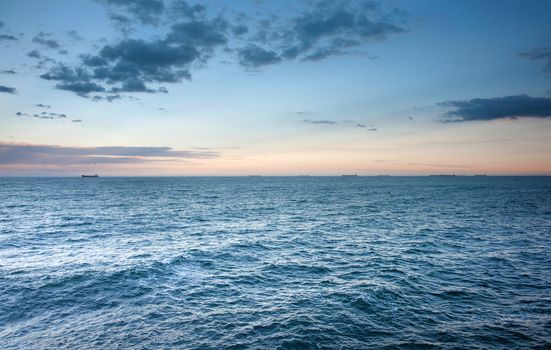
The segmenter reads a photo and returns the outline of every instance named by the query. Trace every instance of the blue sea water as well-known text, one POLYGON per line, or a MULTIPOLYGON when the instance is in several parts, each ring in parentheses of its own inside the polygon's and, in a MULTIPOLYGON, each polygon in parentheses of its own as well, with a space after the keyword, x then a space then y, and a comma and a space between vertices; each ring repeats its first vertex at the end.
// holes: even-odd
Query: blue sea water
POLYGON ((487 349, 548 348, 551 344, 551 177, 243 177, 181 178, 0 178, 0 349, 278 349, 482 348, 487 349))

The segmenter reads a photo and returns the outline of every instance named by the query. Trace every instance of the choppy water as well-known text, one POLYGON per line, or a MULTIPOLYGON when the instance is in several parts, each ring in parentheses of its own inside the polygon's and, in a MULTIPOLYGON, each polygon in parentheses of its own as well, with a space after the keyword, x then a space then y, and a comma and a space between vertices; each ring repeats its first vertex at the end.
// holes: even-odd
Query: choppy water
POLYGON ((124 178, 0 179, 0 349, 156 349, 179 348, 287 349, 444 348, 548 348, 551 343, 551 178, 426 178, 316 178, 124 178))

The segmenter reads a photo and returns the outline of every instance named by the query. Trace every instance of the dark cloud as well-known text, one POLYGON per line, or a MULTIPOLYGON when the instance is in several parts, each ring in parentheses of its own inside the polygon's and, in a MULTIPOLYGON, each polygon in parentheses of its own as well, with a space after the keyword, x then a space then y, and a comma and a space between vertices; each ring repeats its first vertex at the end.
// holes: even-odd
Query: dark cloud
POLYGON ((206 159, 218 157, 218 153, 210 151, 185 151, 173 150, 168 147, 121 147, 117 146, 109 147, 71 147, 48 145, 38 145, 7 143, 0 143, 0 165, 25 165, 23 164, 60 165, 98 164, 127 163, 144 163, 170 161, 189 159, 206 159))
POLYGON ((50 38, 51 34, 49 33, 41 32, 35 36, 32 40, 35 43, 42 45, 47 48, 53 49, 57 49, 60 47, 59 43, 55 40, 50 38))
MULTIPOLYGON (((149 93, 166 93, 167 89, 163 87, 149 87, 153 83, 173 83, 180 82, 185 79, 191 79, 190 69, 193 64, 205 62, 212 56, 213 49, 228 42, 225 35, 227 28, 227 23, 220 19, 182 22, 172 25, 165 38, 149 41, 141 39, 125 39, 115 44, 103 46, 96 55, 86 54, 81 56, 81 67, 72 68, 62 64, 58 64, 50 68, 49 72, 40 76, 44 79, 58 81, 56 88, 74 92, 81 96, 87 97, 91 92, 122 93, 144 92, 149 93)), ((96 101, 102 100, 97 97, 96 101)))
POLYGON ((62 113, 48 112, 42 112, 33 114, 29 114, 21 112, 16 112, 15 115, 17 116, 21 116, 32 117, 42 119, 52 119, 52 120, 57 118, 60 119, 66 119, 67 115, 62 113))
POLYGON ((92 77, 88 71, 82 68, 72 68, 62 64, 57 64, 46 73, 39 76, 43 79, 47 80, 60 81, 56 84, 56 88, 63 90, 71 91, 81 96, 86 96, 92 92, 104 92, 105 88, 91 81, 92 77))
POLYGON ((58 118, 62 119, 66 119, 67 117, 67 115, 62 113, 56 113, 52 112, 48 113, 44 112, 41 112, 41 115, 45 115, 47 114, 49 116, 58 118))
POLYGON ((355 127, 362 128, 366 128, 366 125, 364 124, 359 123, 355 125, 355 127))
POLYGON ((315 124, 323 124, 330 125, 337 124, 337 122, 330 120, 320 120, 304 119, 303 121, 304 123, 315 124))
POLYGON ((15 41, 19 39, 16 36, 8 34, 0 34, 0 41, 15 41))
POLYGON ((276 52, 269 50, 264 49, 254 44, 251 44, 239 50, 239 60, 240 64, 246 67, 258 68, 258 67, 266 65, 278 63, 282 60, 276 52))
POLYGON ((62 90, 70 91, 76 93, 77 95, 86 97, 89 93, 94 92, 106 92, 105 88, 95 83, 91 82, 86 82, 79 81, 75 82, 65 82, 56 84, 56 88, 62 90))
MULTIPOLYGON (((405 32, 404 28, 392 23, 396 13, 386 13, 374 2, 346 2, 320 1, 310 10, 300 13, 294 17, 281 19, 272 15, 264 18, 254 18, 254 22, 246 15, 238 15, 229 22, 222 15, 212 18, 208 17, 204 5, 194 5, 182 0, 165 1, 157 0, 96 0, 121 13, 110 13, 111 20, 127 27, 136 20, 143 24, 156 25, 162 23, 172 23, 165 35, 154 39, 128 38, 103 46, 97 52, 80 55, 80 65, 69 67, 61 63, 50 66, 49 71, 40 76, 44 79, 56 81, 56 88, 73 92, 89 99, 92 92, 101 98, 92 97, 97 101, 103 100, 101 93, 109 94, 132 93, 162 93, 168 91, 158 84, 176 83, 192 79, 191 70, 203 66, 212 58, 218 48, 235 54, 239 64, 249 69, 256 69, 263 66, 277 64, 286 60, 319 61, 338 55, 358 54, 358 49, 371 40, 385 40, 389 35, 405 32)), ((30 57, 41 58, 40 52, 30 52, 30 57)))
POLYGON ((91 101, 97 102, 104 101, 111 102, 122 98, 122 96, 118 94, 114 94, 116 95, 108 95, 104 96, 96 95, 91 98, 93 100, 91 101))
POLYGON ((80 119, 75 119, 70 122, 78 123, 81 123, 83 121, 80 119))
POLYGON ((518 95, 516 96, 510 96, 491 98, 479 98, 466 101, 448 101, 439 103, 440 106, 454 108, 454 110, 447 112, 441 119, 442 122, 448 122, 482 121, 509 118, 517 119, 530 117, 533 118, 547 118, 551 117, 551 98, 539 97, 532 97, 525 95, 518 95))
POLYGON ((317 3, 313 10, 307 11, 285 23, 273 28, 274 20, 265 21, 265 25, 260 27, 254 40, 262 44, 268 44, 262 50, 271 53, 272 60, 247 61, 243 59, 240 51, 240 64, 250 66, 256 63, 256 67, 263 65, 279 63, 283 59, 292 60, 298 58, 303 61, 320 61, 336 55, 354 54, 349 48, 359 47, 372 40, 384 40, 390 35, 405 32, 404 28, 392 23, 393 17, 398 16, 399 12, 381 14, 381 10, 376 2, 364 2, 359 4, 352 2, 321 1, 317 3))
POLYGON ((532 60, 541 60, 545 62, 545 66, 544 69, 547 73, 551 73, 551 47, 541 47, 543 48, 538 48, 519 54, 519 56, 532 60))
POLYGON ((245 25, 244 24, 240 24, 232 27, 232 33, 235 35, 241 35, 245 34, 249 32, 249 28, 245 25))
POLYGON ((15 88, 11 87, 4 86, 0 85, 0 93, 15 94, 17 93, 17 90, 15 88))
POLYGON ((27 56, 32 58, 41 59, 42 57, 42 55, 37 50, 33 50, 29 52, 28 51, 27 56))
POLYGON ((2 70, 1 73, 4 74, 9 74, 14 75, 18 73, 14 70, 12 69, 8 69, 6 70, 2 70))
POLYGON ((98 0, 111 8, 118 8, 125 11, 142 24, 154 25, 158 25, 165 8, 164 2, 161 0, 98 0))
POLYGON ((371 131, 374 132, 379 130, 376 128, 368 128, 367 131, 371 131))
POLYGON ((40 103, 39 104, 35 104, 35 107, 44 108, 51 109, 51 105, 48 105, 40 103))
POLYGON ((132 30, 131 25, 132 27, 132 21, 129 17, 119 14, 110 14, 109 18, 112 22, 115 28, 126 34, 130 33, 132 30))
POLYGON ((170 10, 170 16, 175 19, 179 19, 183 18, 194 19, 201 18, 205 16, 206 7, 202 5, 198 4, 191 5, 187 2, 182 0, 177 0, 172 3, 170 10))

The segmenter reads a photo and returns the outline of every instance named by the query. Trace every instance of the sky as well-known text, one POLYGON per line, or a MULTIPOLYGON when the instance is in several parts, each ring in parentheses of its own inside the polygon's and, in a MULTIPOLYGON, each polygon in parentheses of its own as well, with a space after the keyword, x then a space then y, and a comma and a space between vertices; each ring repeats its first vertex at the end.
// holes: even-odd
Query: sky
POLYGON ((287 1, 77 0, 1 0, 0 11, 0 176, 74 176, 97 173, 101 176, 256 175, 419 175, 436 174, 551 175, 551 1, 494 0, 287 1))

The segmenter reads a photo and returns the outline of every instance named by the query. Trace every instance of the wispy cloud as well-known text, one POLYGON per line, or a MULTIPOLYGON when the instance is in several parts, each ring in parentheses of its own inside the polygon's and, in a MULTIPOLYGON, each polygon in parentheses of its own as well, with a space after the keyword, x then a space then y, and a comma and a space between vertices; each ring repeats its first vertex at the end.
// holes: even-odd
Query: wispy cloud
POLYGON ((315 124, 323 124, 330 125, 337 124, 337 122, 336 121, 328 120, 320 120, 304 119, 303 121, 304 123, 315 124))
POLYGON ((60 48, 60 44, 55 40, 51 38, 51 34, 50 33, 40 32, 32 39, 33 43, 37 43, 45 47, 46 48, 52 49, 56 49, 60 48))
POLYGON ((520 53, 519 56, 522 57, 532 60, 539 60, 544 61, 545 65, 544 69, 547 73, 551 73, 551 47, 539 47, 541 48, 536 48, 532 50, 520 53))
POLYGON ((51 119, 49 120, 58 119, 65 119, 69 117, 65 114, 63 113, 47 112, 41 112, 32 114, 21 112, 16 112, 15 115, 18 116, 32 117, 40 119, 51 119))
POLYGON ((169 147, 131 147, 121 146, 99 147, 71 147, 51 145, 43 145, 8 143, 0 143, 0 165, 35 165, 39 164, 46 165, 56 165, 60 166, 86 164, 117 164, 154 163, 174 161, 180 161, 186 159, 208 159, 217 157, 219 153, 211 151, 192 151, 174 150, 169 147))

